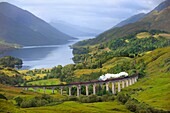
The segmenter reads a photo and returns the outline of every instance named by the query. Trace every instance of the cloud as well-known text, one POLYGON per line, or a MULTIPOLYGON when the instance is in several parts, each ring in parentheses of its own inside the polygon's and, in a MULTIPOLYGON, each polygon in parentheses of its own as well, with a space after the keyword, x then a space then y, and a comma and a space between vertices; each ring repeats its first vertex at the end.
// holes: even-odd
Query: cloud
POLYGON ((111 27, 121 21, 133 15, 141 12, 145 12, 145 13, 151 10, 155 7, 161 2, 164 0, 3 0, 18 6, 31 12, 41 18, 47 21, 47 22, 59 20, 65 21, 70 23, 79 25, 84 26, 89 26, 93 28, 107 29, 111 27))

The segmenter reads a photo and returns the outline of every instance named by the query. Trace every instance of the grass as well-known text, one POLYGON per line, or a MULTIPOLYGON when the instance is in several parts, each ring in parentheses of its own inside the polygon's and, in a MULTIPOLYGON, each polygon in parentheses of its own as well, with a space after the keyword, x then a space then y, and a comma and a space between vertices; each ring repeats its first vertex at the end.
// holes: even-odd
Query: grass
POLYGON ((147 64, 146 72, 146 76, 138 81, 136 84, 125 89, 126 92, 130 92, 131 93, 130 95, 135 98, 141 102, 144 102, 158 109, 170 110, 170 100, 169 102, 170 94, 170 73, 170 51, 170 47, 166 47, 168 48, 158 49, 156 50, 148 54, 147 54, 137 60, 142 59, 144 59, 146 64, 147 64), (144 89, 136 92, 133 90, 138 88, 141 88, 144 89))
POLYGON ((65 102, 61 104, 53 106, 48 106, 32 108, 17 108, 11 103, 7 101, 1 100, 0 101, 2 103, 4 103, 0 105, 0 111, 6 113, 6 112, 19 113, 114 113, 130 113, 124 106, 115 101, 113 102, 109 102, 91 103, 81 103, 75 102, 69 101, 71 102, 65 102))
POLYGON ((26 91, 22 89, 16 88, 13 87, 0 84, 0 94, 1 94, 5 95, 8 99, 12 99, 17 96, 32 97, 35 95, 40 95, 38 93, 30 92, 31 91, 26 91))
POLYGON ((139 39, 146 38, 148 38, 152 36, 150 33, 146 32, 143 32, 138 34, 135 36, 139 39))
POLYGON ((129 92, 130 90, 131 92, 131 96, 137 99, 138 101, 147 103, 148 104, 151 106, 152 106, 158 109, 170 110, 170 105, 169 107, 170 103, 169 99, 170 97, 170 90, 169 92, 170 85, 169 80, 170 82, 170 77, 166 76, 164 78, 161 76, 158 76, 154 77, 149 77, 142 79, 134 85, 129 87, 130 88, 124 89, 129 92), (135 92, 134 93, 133 89, 137 89, 138 88, 142 88, 143 90, 135 92))
MULTIPOLYGON (((152 36, 152 34, 151 34, 147 32, 143 32, 138 34, 137 33, 136 38, 140 39, 144 38, 148 38, 152 36)), ((170 39, 170 34, 165 33, 161 33, 159 34, 153 35, 154 39, 155 38, 158 38, 159 36, 164 37, 168 39, 170 39)))
POLYGON ((109 67, 113 67, 115 65, 120 63, 124 61, 130 61, 131 59, 132 58, 124 57, 117 57, 113 58, 109 60, 101 66, 103 66, 103 68, 107 68, 108 70, 109 67))
POLYGON ((54 79, 41 80, 39 80, 31 82, 27 82, 27 84, 38 85, 56 85, 61 83, 59 79, 52 78, 54 79))
POLYGON ((28 111, 32 111, 32 113, 43 113, 41 112, 45 113, 50 111, 50 113, 57 113, 55 112, 60 113, 114 113, 112 112, 117 113, 130 113, 123 105, 119 104, 116 102, 107 102, 95 103, 91 103, 85 104, 74 102, 65 102, 61 104, 56 106, 42 107, 40 107, 36 109, 30 108, 26 110, 28 111))
POLYGON ((4 75, 12 76, 16 76, 14 75, 19 74, 17 71, 11 68, 4 68, 0 70, 0 72, 6 74, 4 75))
MULTIPOLYGON (((36 93, 44 94, 44 90, 41 88, 37 88, 36 91, 36 93)), ((46 89, 45 92, 45 94, 52 94, 52 90, 50 89, 46 89)), ((32 88, 28 88, 28 91, 34 92, 34 89, 32 88)), ((57 90, 54 91, 55 94, 59 94, 59 91, 57 90)))
POLYGON ((0 99, 0 113, 22 113, 19 111, 20 110, 15 107, 17 106, 13 106, 15 105, 10 101, 8 101, 0 99))
POLYGON ((160 36, 164 37, 168 39, 170 39, 170 34, 163 33, 153 36, 156 37, 160 36))

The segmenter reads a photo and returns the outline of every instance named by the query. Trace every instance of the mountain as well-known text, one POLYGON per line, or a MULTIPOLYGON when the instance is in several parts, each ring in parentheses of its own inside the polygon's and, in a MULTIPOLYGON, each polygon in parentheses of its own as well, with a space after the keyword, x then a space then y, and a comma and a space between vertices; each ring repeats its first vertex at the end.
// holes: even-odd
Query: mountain
POLYGON ((170 0, 167 0, 163 2, 156 7, 153 11, 160 11, 170 6, 170 0))
POLYGON ((62 32, 74 37, 87 36, 95 36, 100 33, 102 32, 99 30, 94 29, 80 26, 71 24, 66 22, 60 21, 56 21, 54 22, 49 23, 54 27, 62 32))
MULTIPOLYGON (((122 21, 113 27, 113 28, 117 27, 121 27, 128 24, 137 22, 138 21, 139 21, 144 18, 147 14, 143 13, 138 13, 140 14, 137 14, 123 21, 122 21)), ((170 7, 170 1, 169 0, 165 0, 167 1, 163 2, 153 10, 150 12, 156 11, 160 11, 168 7, 169 5, 170 7)))
POLYGON ((24 46, 35 45, 43 45, 62 44, 67 42, 71 39, 73 39, 72 37, 65 34, 56 29, 50 25, 46 22, 27 11, 13 5, 6 2, 1 2, 0 5, 0 39, 5 41, 9 43, 14 43, 19 44, 24 46))
POLYGON ((117 27, 121 27, 128 24, 137 22, 138 21, 145 17, 146 14, 145 13, 141 13, 136 15, 135 15, 121 22, 114 26, 114 28, 117 27))
POLYGON ((113 28, 107 31, 106 31, 95 38, 87 41, 83 42, 83 45, 88 45, 88 44, 92 45, 101 43, 106 42, 107 42, 114 39, 123 37, 134 34, 137 32, 145 30, 158 30, 168 32, 170 32, 170 20, 169 22, 170 14, 170 7, 169 5, 167 6, 161 4, 169 4, 170 1, 168 0, 159 5, 155 10, 153 10, 149 13, 142 19, 138 21, 137 22, 122 26, 122 27, 113 28), (158 11, 157 9, 163 9, 158 11), (163 6, 165 7, 162 7, 163 6))

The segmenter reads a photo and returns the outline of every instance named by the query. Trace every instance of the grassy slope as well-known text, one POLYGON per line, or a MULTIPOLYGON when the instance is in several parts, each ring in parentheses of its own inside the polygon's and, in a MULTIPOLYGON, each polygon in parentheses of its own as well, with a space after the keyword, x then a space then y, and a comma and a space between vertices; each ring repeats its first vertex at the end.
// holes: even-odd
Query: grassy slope
POLYGON ((26 83, 28 84, 37 85, 54 85, 62 83, 58 80, 60 79, 55 79, 54 77, 54 79, 40 80, 35 81, 31 82, 26 83))
POLYGON ((0 100, 0 103, 4 103, 0 105, 0 112, 3 111, 4 113, 8 112, 17 113, 114 113, 130 113, 124 106, 115 101, 116 102, 111 102, 93 103, 88 103, 90 104, 85 103, 81 104, 82 103, 72 102, 65 102, 61 104, 53 106, 48 106, 32 108, 21 109, 17 108, 9 101, 0 100))
POLYGON ((26 110, 29 112, 30 111, 33 113, 43 113, 41 112, 45 113, 50 111, 50 113, 69 113, 67 112, 72 113, 114 113, 112 112, 117 113, 130 113, 124 106, 116 102, 110 102, 94 103, 88 103, 90 104, 85 103, 81 104, 82 103, 72 102, 66 102, 64 103, 56 106, 44 107, 40 107, 36 109, 32 108, 26 110))
POLYGON ((131 96, 142 102, 144 102, 156 108, 161 109, 170 110, 170 100, 169 102, 170 94, 170 72, 170 47, 166 47, 168 48, 158 49, 138 59, 144 59, 147 66, 146 73, 147 73, 146 77, 145 77, 141 79, 134 85, 130 87, 125 89, 125 91, 131 92, 131 96), (142 88, 143 90, 136 92, 133 91, 133 89, 137 89, 138 88, 142 88))

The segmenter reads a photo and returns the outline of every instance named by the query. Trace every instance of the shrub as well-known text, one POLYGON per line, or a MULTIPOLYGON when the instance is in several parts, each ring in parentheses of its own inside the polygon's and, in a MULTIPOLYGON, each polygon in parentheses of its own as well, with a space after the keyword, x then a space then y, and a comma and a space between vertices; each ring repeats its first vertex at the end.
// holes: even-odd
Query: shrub
POLYGON ((88 96, 90 104, 91 103, 100 101, 99 100, 99 99, 97 95, 91 95, 89 96, 88 96))
POLYGON ((3 94, 0 94, 0 99, 3 99, 8 100, 3 94))
POLYGON ((133 112, 136 112, 138 104, 139 104, 137 100, 133 99, 129 99, 126 103, 125 105, 127 109, 133 112))
POLYGON ((49 103, 60 102, 61 104, 61 101, 57 100, 59 99, 54 98, 49 95, 44 94, 41 96, 37 96, 28 100, 29 99, 25 99, 21 101, 19 101, 20 99, 21 98, 17 98, 18 102, 19 102, 21 103, 19 105, 23 108, 33 107, 37 107, 47 105, 51 104, 49 103))
POLYGON ((115 96, 113 95, 112 95, 108 97, 109 102, 110 101, 114 101, 115 100, 115 96))
POLYGON ((45 100, 49 102, 49 103, 54 101, 53 97, 49 96, 51 95, 43 94, 41 98, 40 96, 40 98, 45 100))
POLYGON ((136 113, 169 113, 169 111, 167 111, 156 109, 152 107, 151 108, 148 104, 144 103, 139 103, 136 109, 136 113))
POLYGON ((14 98, 14 99, 16 102, 19 107, 23 101, 23 99, 22 98, 18 96, 19 97, 14 98))
POLYGON ((128 94, 121 93, 120 92, 117 96, 118 101, 122 102, 124 104, 127 102, 130 97, 128 94))
POLYGON ((139 113, 151 113, 150 108, 149 110, 149 105, 142 103, 138 104, 138 105, 136 109, 136 112, 139 113))
POLYGON ((71 98, 70 96, 68 100, 71 101, 78 101, 78 98, 75 96, 71 96, 71 98))
POLYGON ((43 106, 47 104, 48 104, 50 103, 46 100, 41 98, 34 98, 30 99, 29 100, 27 99, 23 100, 20 106, 23 108, 36 107, 43 106))
POLYGON ((30 100, 26 100, 22 101, 22 102, 20 106, 23 108, 25 108, 34 107, 32 105, 32 101, 30 100))
POLYGON ((86 103, 100 102, 102 101, 101 97, 99 97, 96 95, 91 95, 87 96, 82 96, 79 98, 79 102, 86 103))
POLYGON ((43 106, 49 103, 47 100, 41 99, 43 100, 39 99, 41 100, 37 100, 36 105, 36 107, 43 106))
POLYGON ((82 96, 79 98, 79 102, 84 103, 89 103, 90 101, 88 97, 89 96, 82 96))
POLYGON ((109 96, 108 95, 104 95, 101 97, 102 101, 107 102, 105 101, 109 101, 109 96))

